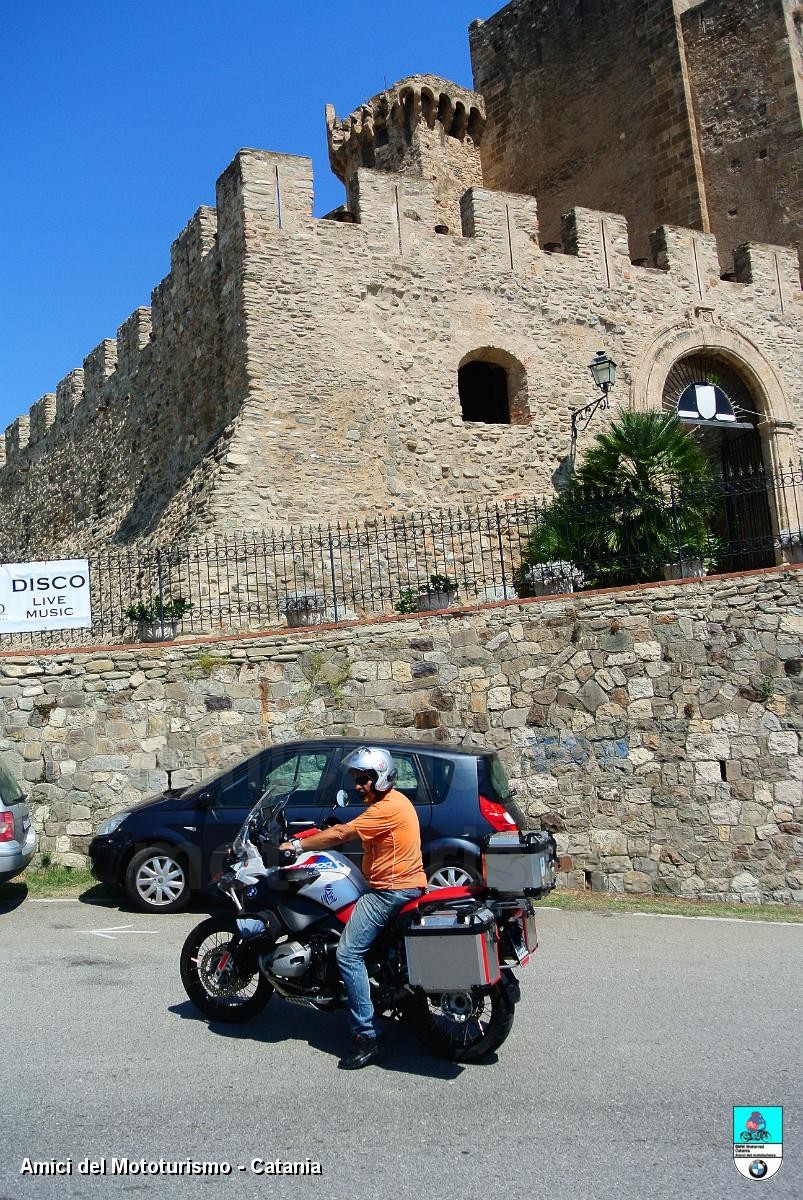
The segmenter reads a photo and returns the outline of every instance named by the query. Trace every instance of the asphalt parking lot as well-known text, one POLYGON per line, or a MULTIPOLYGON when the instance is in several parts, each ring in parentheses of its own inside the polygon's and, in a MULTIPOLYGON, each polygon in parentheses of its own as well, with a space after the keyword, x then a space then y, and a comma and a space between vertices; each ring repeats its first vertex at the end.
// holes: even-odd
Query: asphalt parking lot
POLYGON ((800 1039, 803 926, 542 910, 537 962, 522 972, 522 997, 513 1031, 494 1062, 463 1068, 431 1059, 399 1026, 390 1026, 381 1064, 350 1074, 335 1069, 347 1033, 344 1015, 321 1015, 274 1000, 260 1017, 244 1027, 209 1027, 186 1001, 178 974, 178 948, 201 912, 161 918, 78 901, 29 901, 0 916, 0 1001, 5 1031, 0 1199, 111 1195, 260 1197, 285 1194, 334 1198, 517 1195, 554 1200, 606 1200, 625 1196, 725 1198, 757 1185, 739 1176, 732 1162, 731 1106, 782 1104, 785 1124, 784 1164, 767 1186, 775 1198, 798 1196, 803 1154, 803 1050, 800 1039), (229 1163, 232 1173, 222 1179, 110 1174, 113 1159, 229 1163), (322 1176, 269 1176, 258 1165, 278 1160, 320 1162, 322 1176), (25 1160, 70 1162, 72 1174, 37 1176, 19 1173, 25 1160), (106 1175, 79 1174, 84 1159, 105 1163, 106 1175))

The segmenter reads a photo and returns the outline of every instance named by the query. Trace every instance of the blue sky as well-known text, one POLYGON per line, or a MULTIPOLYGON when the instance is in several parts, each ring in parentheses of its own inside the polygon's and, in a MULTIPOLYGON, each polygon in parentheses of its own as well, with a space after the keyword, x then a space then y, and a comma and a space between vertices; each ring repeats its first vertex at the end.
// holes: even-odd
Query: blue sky
POLYGON ((214 203, 214 182, 242 145, 313 157, 318 215, 343 202, 343 189, 328 167, 323 110, 330 101, 342 117, 385 85, 409 74, 431 72, 471 87, 467 26, 476 17, 485 18, 502 6, 502 0, 451 0, 438 4, 372 4, 325 0, 294 4, 234 0, 229 6, 204 0, 119 0, 115 2, 49 0, 41 4, 4 4, 4 68, 0 82, 0 153, 5 170, 0 205, 3 233, 3 281, 0 313, 0 431, 47 392, 140 305, 149 305, 151 290, 168 271, 170 244, 199 205, 214 203))

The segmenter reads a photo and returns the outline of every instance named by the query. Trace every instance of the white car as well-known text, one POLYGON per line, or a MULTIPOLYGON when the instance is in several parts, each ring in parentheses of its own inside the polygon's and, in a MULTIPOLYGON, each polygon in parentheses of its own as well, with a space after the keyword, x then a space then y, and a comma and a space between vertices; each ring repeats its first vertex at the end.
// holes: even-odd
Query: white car
POLYGON ((36 848, 36 836, 32 826, 25 795, 7 763, 0 756, 0 882, 8 881, 22 872, 32 859, 36 848))

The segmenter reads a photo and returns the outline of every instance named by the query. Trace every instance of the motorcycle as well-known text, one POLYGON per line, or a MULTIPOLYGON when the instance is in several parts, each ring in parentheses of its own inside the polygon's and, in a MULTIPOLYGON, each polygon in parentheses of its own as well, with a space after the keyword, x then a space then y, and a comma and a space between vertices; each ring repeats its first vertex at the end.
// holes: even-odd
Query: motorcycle
MULTIPOLYGON (((510 1033, 520 992, 514 968, 526 966, 538 944, 533 903, 553 888, 556 851, 551 833, 492 835, 485 849, 486 885, 434 889, 405 905, 378 937, 366 959, 375 1013, 403 1022, 430 1052, 454 1062, 475 1062, 498 1048, 510 1033)), ((342 854, 331 850, 290 852, 278 848, 288 838, 284 811, 292 793, 282 797, 268 791, 260 797, 241 829, 212 888, 232 902, 235 912, 210 916, 189 933, 180 956, 181 980, 190 999, 209 1020, 233 1023, 248 1020, 263 1010, 275 993, 290 1002, 327 1013, 346 1006, 346 998, 335 958, 338 942, 357 900, 369 888, 360 870, 342 854)), ((345 792, 338 792, 337 805, 348 804, 345 792)))

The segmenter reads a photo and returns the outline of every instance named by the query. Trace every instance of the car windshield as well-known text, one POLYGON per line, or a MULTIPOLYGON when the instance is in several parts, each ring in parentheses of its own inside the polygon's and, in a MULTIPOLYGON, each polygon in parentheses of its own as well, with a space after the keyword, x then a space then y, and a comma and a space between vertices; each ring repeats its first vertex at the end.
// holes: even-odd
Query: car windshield
POLYGON ((10 769, 0 760, 0 802, 9 806, 22 802, 26 798, 10 769))

